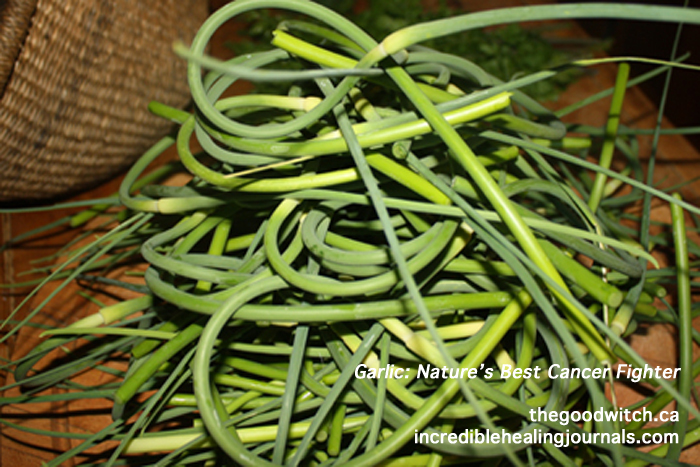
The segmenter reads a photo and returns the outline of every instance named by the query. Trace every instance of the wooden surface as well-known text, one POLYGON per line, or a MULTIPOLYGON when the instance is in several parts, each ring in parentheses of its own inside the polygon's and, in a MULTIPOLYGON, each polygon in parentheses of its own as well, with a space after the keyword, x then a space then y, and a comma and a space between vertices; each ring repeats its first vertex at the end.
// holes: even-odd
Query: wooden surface
MULTIPOLYGON (((7 406, 1 408, 0 416, 25 425, 53 430, 67 430, 80 433, 96 432, 110 422, 108 400, 96 400, 87 402, 39 404, 19 407, 7 406), (38 414, 52 413, 57 416, 48 419, 34 417, 38 414)), ((0 438, 0 466, 39 466, 42 462, 75 445, 76 441, 27 434, 4 426, 0 438)), ((700 176, 700 155, 682 136, 667 136, 660 139, 656 179, 665 187, 700 176)), ((20 275, 32 267, 31 262, 54 251, 72 238, 73 232, 65 232, 59 235, 43 237, 2 252, 0 267, 0 277, 3 283, 13 283, 33 278, 20 275)), ((676 337, 667 326, 654 326, 643 330, 630 340, 638 352, 652 364, 667 367, 676 367, 676 337)), ((39 320, 52 326, 68 324, 95 310, 95 306, 75 294, 77 287, 71 286, 50 303, 40 315, 39 320)), ((560 108, 602 89, 610 87, 614 80, 615 66, 601 66, 590 69, 586 76, 568 90, 552 107, 560 108)), ((47 212, 36 214, 0 214, 2 244, 15 236, 63 217, 66 212, 47 212)), ((622 116, 623 123, 632 126, 650 128, 654 126, 657 112, 655 105, 636 89, 631 89, 626 98, 622 116)), ((23 332, 0 348, 3 358, 16 358, 24 354, 39 342, 37 332, 23 332)), ((601 126, 605 120, 609 101, 605 99, 568 117, 567 120, 601 126)), ((12 291, 4 290, 0 298, 0 316, 7 317, 30 289, 20 288, 12 291)), ((85 199, 105 196, 115 192, 120 181, 116 180, 76 198, 85 199)), ((685 199, 695 204, 700 204, 700 184, 696 182, 687 185, 682 189, 685 199)), ((626 388, 620 386, 615 390, 623 404, 641 396, 626 388)), ((700 448, 684 452, 682 460, 700 466, 700 448)), ((664 203, 656 202, 654 210, 658 219, 668 219, 668 211, 664 203)), ((25 307, 20 315, 38 304, 48 293, 44 290, 25 307)), ((650 152, 650 138, 642 138, 642 154, 647 158, 650 152)), ((465 1, 465 5, 473 11, 487 2, 465 1)), ((512 1, 499 1, 488 2, 489 7, 512 5, 512 1)), ((81 461, 92 460, 81 457, 64 465, 76 465, 81 461)), ((14 388, 2 395, 6 397, 18 394, 14 388)), ((96 376, 87 373, 79 377, 85 381, 96 376)), ((696 322, 696 328, 700 330, 700 322, 696 322)), ((99 378, 105 378, 104 373, 99 373, 99 378)), ((696 347, 695 358, 700 356, 696 347)))

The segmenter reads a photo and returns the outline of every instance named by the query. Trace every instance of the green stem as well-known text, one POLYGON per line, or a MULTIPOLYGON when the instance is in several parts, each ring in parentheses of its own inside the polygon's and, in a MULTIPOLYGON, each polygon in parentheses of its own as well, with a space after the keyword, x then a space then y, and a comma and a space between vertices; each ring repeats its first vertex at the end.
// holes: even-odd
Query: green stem
MULTIPOLYGON (((678 322, 677 327, 679 335, 679 360, 678 364, 681 369, 681 373, 678 383, 678 391, 684 399, 691 400, 691 391, 693 383, 693 377, 691 369, 693 365, 693 334, 691 286, 689 272, 689 264, 686 231, 684 215, 684 210, 676 205, 671 205, 671 210, 677 277, 677 298, 678 322)), ((674 425, 674 430, 679 436, 678 442, 671 444, 666 459, 677 460, 684 444, 689 413, 685 407, 677 406, 679 421, 674 425)), ((680 199, 680 194, 673 194, 676 198, 680 199)))
MULTIPOLYGON (((620 120, 620 116, 630 69, 629 64, 623 63, 619 66, 605 131, 605 138, 598 163, 602 167, 609 169, 611 165, 615 146, 615 141, 620 120)), ((603 173, 598 172, 595 177, 594 184, 591 190, 588 204, 592 212, 596 212, 602 198, 607 178, 603 173)))

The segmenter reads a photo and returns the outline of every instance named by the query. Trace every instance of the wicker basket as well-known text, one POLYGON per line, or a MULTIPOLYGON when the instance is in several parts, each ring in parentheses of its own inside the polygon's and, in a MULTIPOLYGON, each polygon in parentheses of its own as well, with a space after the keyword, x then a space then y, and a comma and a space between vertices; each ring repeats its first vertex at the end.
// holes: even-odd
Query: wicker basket
POLYGON ((182 108, 189 101, 186 79, 186 63, 172 54, 171 44, 178 39, 189 42, 208 13, 208 2, 200 0, 0 0, 0 162, 3 172, 0 178, 0 202, 46 198, 60 196, 97 184, 128 166, 145 149, 169 129, 169 123, 149 114, 146 107, 152 99, 182 108))

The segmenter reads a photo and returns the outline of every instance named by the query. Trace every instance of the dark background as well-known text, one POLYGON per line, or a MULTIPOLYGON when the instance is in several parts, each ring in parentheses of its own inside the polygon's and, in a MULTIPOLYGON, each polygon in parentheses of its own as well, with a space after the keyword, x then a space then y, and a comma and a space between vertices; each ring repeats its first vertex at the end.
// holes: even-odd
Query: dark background
MULTIPOLYGON (((677 25, 668 23, 658 22, 603 20, 580 20, 579 24, 593 37, 604 39, 612 39, 612 46, 608 51, 608 55, 627 55, 658 58, 666 60, 670 58, 677 25)), ((697 125, 700 108, 700 71, 684 70, 675 68, 672 73, 671 88, 666 104, 665 114, 676 127, 691 126, 697 125)), ((690 57, 684 62, 700 66, 700 27, 685 25, 682 30, 678 51, 678 56, 690 51, 690 57)), ((660 101, 666 76, 661 75, 641 85, 643 90, 658 106, 660 101)), ((681 0, 635 0, 635 3, 674 6, 681 6, 685 3, 681 0)), ((650 70, 653 66, 634 63, 631 69, 632 75, 636 76, 650 70)), ((696 148, 700 149, 700 135, 689 135, 688 138, 696 148)), ((700 8, 700 0, 690 0, 687 6, 692 8, 700 8)), ((579 0, 575 3, 593 3, 579 0)), ((561 3, 574 3, 569 0, 561 3)))

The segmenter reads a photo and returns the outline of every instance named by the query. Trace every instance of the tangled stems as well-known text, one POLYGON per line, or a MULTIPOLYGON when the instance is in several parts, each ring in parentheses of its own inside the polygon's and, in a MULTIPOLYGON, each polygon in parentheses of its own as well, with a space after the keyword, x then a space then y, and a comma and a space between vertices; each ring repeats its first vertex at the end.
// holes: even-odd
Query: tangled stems
MULTIPOLYGON (((308 1, 239 0, 222 8, 203 26, 190 51, 177 50, 190 61, 188 76, 197 109, 192 114, 153 103, 154 112, 181 125, 177 136, 162 139, 135 164, 120 188, 121 203, 131 211, 125 238, 117 231, 79 254, 89 266, 97 266, 95 255, 140 246, 149 295, 114 312, 108 329, 96 317, 52 334, 104 332, 108 351, 127 344, 133 359, 120 387, 111 393, 117 421, 136 409, 140 418, 121 432, 127 452, 174 450, 156 465, 219 460, 213 446, 240 465, 370 465, 419 459, 437 465, 443 456, 506 457, 513 464, 551 462, 586 464, 589 460, 621 464, 623 454, 671 466, 680 448, 670 449, 666 460, 602 442, 577 451, 537 445, 488 446, 411 445, 413 434, 478 427, 522 433, 544 430, 616 433, 612 424, 575 426, 527 421, 529 407, 566 411, 577 404, 608 407, 601 383, 587 380, 500 378, 502 366, 543 367, 597 366, 613 357, 600 334, 608 336, 629 363, 644 363, 595 313, 602 306, 617 308, 639 279, 650 292, 656 290, 632 255, 652 261, 652 255, 625 241, 632 233, 615 225, 622 199, 604 200, 617 187, 603 184, 606 175, 668 200, 672 196, 609 170, 606 159, 596 165, 583 160, 592 146, 590 138, 562 139, 567 128, 550 112, 518 89, 557 72, 552 69, 503 83, 464 59, 412 46, 426 37, 497 20, 493 13, 407 28, 378 43, 346 20, 308 1), (329 27, 290 21, 274 34, 273 50, 219 62, 202 56, 214 31, 229 18, 260 8, 280 8, 314 17, 329 27), (145 169, 172 143, 193 179, 179 187, 146 184, 145 169), (223 96, 237 79, 296 80, 285 95, 223 96), (456 370, 483 366, 496 376, 432 381, 419 370, 425 365, 456 370), (401 368, 407 377, 375 381, 353 377, 360 362, 373 369, 401 368), (137 431, 153 424, 191 423, 195 426, 132 439, 137 431), (288 60, 303 64, 304 72, 273 70, 288 60), (142 403, 138 393, 157 388, 156 396, 142 403), (587 269, 573 258, 587 255, 594 265, 587 269), (143 310, 143 316, 123 321, 130 310, 143 310), (595 170, 595 182, 578 167, 595 170)), ((677 386, 658 380, 662 390, 650 403, 654 409, 675 397, 683 407, 689 402, 689 379, 677 386)), ((564 7, 501 11, 504 20, 563 16, 564 7)), ((673 314, 644 303, 630 310, 630 321, 655 318, 673 323, 673 314)), ((615 132, 611 118, 603 160, 617 144, 632 158, 636 147, 625 140, 630 131, 615 132)), ((76 370, 61 364, 55 371, 25 378, 26 386, 63 381, 76 370)), ((19 364, 17 376, 26 376, 38 358, 67 339, 54 337, 19 364)), ((688 444, 696 439, 696 423, 675 427, 688 444)), ((676 10, 660 8, 636 13, 645 18, 656 12, 687 18, 676 10)), ((594 7, 566 5, 574 15, 590 15, 594 7)), ((679 305, 679 320, 687 325, 693 309, 679 305)), ((605 15, 628 11, 605 4, 595 7, 605 15)), ((625 86, 621 79, 617 85, 615 115, 625 86)), ((694 274, 679 266, 679 284, 694 274)), ((683 334, 684 350, 695 335, 683 334)), ((674 199, 674 207, 690 205, 674 199)))
POLYGON ((217 404, 219 397, 216 391, 211 384, 210 366, 214 351, 213 345, 221 331, 228 323, 238 309, 245 303, 259 296, 286 287, 285 283, 278 277, 271 277, 252 281, 239 288, 238 293, 232 296, 211 318, 203 329, 193 362, 193 380, 195 395, 200 413, 209 433, 228 455, 243 465, 250 466, 265 466, 274 464, 251 454, 236 435, 225 428, 225 418, 217 404))
MULTIPOLYGON (((291 280, 294 284, 294 280, 290 279, 292 276, 292 272, 291 268, 285 267, 280 263, 278 261, 275 267, 278 271, 286 271, 285 273, 288 280, 291 280)), ((483 184, 486 184, 487 190, 487 196, 489 196, 489 185, 491 179, 489 175, 484 172, 481 172, 481 178, 484 179, 489 180, 489 182, 483 182, 482 186, 479 187, 484 190, 483 184)), ((527 252, 528 249, 528 245, 527 247, 528 242, 532 242, 535 238, 530 235, 530 236, 525 235, 525 236, 521 238, 521 243, 525 243, 525 248, 527 252)), ((511 222, 511 229, 517 229, 524 226, 521 221, 520 222, 516 216, 515 220, 511 222)), ((556 282, 558 278, 558 284, 560 287, 564 285, 560 278, 556 275, 556 271, 552 267, 548 273, 554 277, 556 282)), ((492 201, 496 200, 496 204, 504 198, 499 199, 500 195, 495 192, 497 190, 491 189, 492 192, 497 194, 492 195, 492 201)), ((270 241, 267 242, 266 245, 273 245, 277 243, 273 236, 269 236, 270 241)), ((509 208, 506 206, 500 214, 503 218, 505 212, 506 216, 510 211, 511 208, 509 208)), ((536 256, 539 252, 532 247, 529 253, 536 256)), ((473 162, 467 162, 462 165, 466 165, 468 170, 472 168, 468 165, 473 162)), ((268 248, 268 255, 272 254, 274 258, 274 251, 268 248)), ((298 282, 294 285, 301 286, 302 282, 300 281, 296 281, 298 282)), ((445 131, 448 132, 452 128, 447 125, 445 127, 450 129, 445 131)), ((435 122, 431 122, 434 128, 435 126, 435 122)), ((452 147, 453 151, 455 151, 455 147, 452 147)), ((599 358, 602 353, 598 353, 599 358)), ((260 150, 259 146, 256 150, 260 150)), ((316 291, 320 293, 320 289, 316 291)), ((418 104, 419 109, 421 104, 418 104)), ((547 270, 547 267, 542 268, 547 270)), ((220 139, 225 140, 223 137, 220 139)), ((496 209, 499 210, 497 205, 496 209)), ((252 149, 250 146, 248 149, 252 149)), ((513 215, 510 216, 512 219, 513 215)), ((461 149, 460 147, 456 149, 461 149)), ((202 174, 200 171, 200 175, 202 174)), ((508 222, 508 220, 505 221, 508 222)), ((542 266, 542 264, 539 265, 542 266)), ((585 335, 584 338, 585 341, 585 335)))
MULTIPOLYGON (((482 192, 490 201, 492 205, 531 259, 548 275, 566 291, 566 285, 537 242, 532 232, 515 210, 491 176, 463 140, 436 110, 432 104, 416 87, 410 76, 402 70, 395 68, 387 72, 422 114, 451 150, 451 154, 470 175, 482 192)), ((575 307, 571 306, 568 300, 559 297, 563 304, 569 312, 572 323, 580 336, 601 362, 610 362, 613 356, 600 336, 587 319, 583 318, 575 307)))
MULTIPOLYGON (((492 205, 531 259, 562 288, 567 291, 565 283, 540 247, 531 231, 518 214, 490 175, 472 151, 454 129, 437 110, 408 74, 402 69, 394 67, 387 70, 387 74, 391 77, 407 98, 408 97, 430 125, 433 131, 437 133, 446 144, 457 161, 470 175, 481 191, 490 201, 492 205)), ((571 321, 578 333, 601 362, 610 362, 613 356, 603 340, 587 319, 580 314, 578 309, 560 296, 559 298, 569 312, 571 321)), ((392 35, 383 42, 381 47, 375 48, 358 63, 358 67, 369 68, 390 54, 386 51, 385 42, 392 40, 392 35)), ((393 51, 398 52, 400 48, 393 51)))
MULTIPOLYGON (((202 56, 212 35, 225 21, 248 11, 265 8, 280 8, 308 15, 328 24, 342 34, 348 37, 367 51, 376 44, 373 40, 351 22, 330 10, 321 7, 311 2, 300 2, 293 0, 242 0, 226 5, 212 15, 201 27, 194 39, 190 49, 193 56, 202 56)), ((287 123, 277 125, 268 132, 264 137, 272 138, 284 136, 305 127, 319 119, 330 111, 347 93, 359 78, 353 77, 345 77, 332 96, 326 98, 322 102, 309 112, 287 123)), ((217 111, 212 110, 201 80, 202 69, 200 65, 194 62, 188 62, 188 79, 193 99, 198 107, 213 124, 225 131, 230 131, 227 118, 217 111)))

